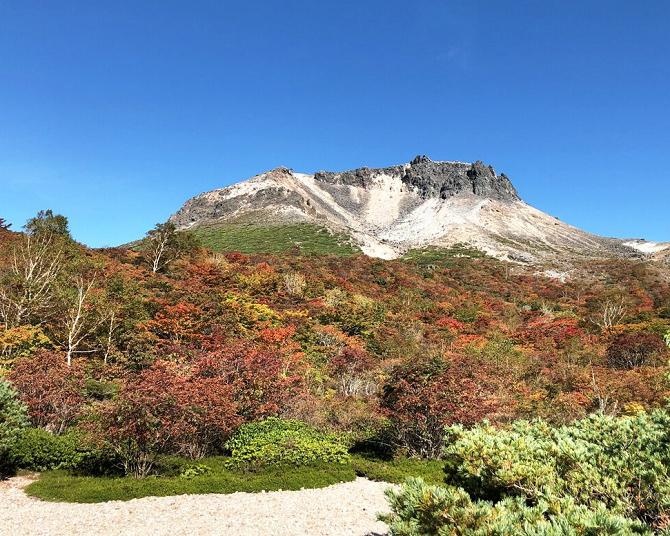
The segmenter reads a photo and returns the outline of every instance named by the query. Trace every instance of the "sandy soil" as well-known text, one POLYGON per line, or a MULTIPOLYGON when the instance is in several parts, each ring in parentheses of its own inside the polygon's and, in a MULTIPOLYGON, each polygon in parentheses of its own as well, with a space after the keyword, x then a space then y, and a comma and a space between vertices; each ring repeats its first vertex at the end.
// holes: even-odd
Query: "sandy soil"
POLYGON ((314 490, 284 491, 253 494, 248 493, 197 495, 185 495, 159 498, 151 497, 122 502, 117 501, 95 504, 78 504, 45 502, 27 496, 22 490, 31 480, 26 477, 17 477, 0 483, 0 534, 10 536, 33 535, 215 535, 256 536, 260 535, 287 536, 303 535, 324 536, 357 536, 386 534, 386 525, 376 520, 377 513, 388 510, 383 492, 389 485, 359 478, 354 481, 314 490))

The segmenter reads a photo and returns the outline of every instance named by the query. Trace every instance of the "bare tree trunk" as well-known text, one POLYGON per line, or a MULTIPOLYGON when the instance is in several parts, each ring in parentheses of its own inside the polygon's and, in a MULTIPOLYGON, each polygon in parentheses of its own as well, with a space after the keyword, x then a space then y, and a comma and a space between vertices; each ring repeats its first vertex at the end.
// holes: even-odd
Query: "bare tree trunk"
POLYGON ((66 352, 67 365, 71 367, 72 358, 75 353, 84 339, 102 322, 100 321, 89 324, 90 316, 84 307, 95 282, 94 276, 87 284, 82 277, 78 277, 76 284, 76 289, 77 293, 73 304, 66 317, 67 343, 67 354, 66 352))
POLYGON ((591 321, 603 331, 610 332, 614 326, 621 322, 625 316, 627 312, 624 299, 620 298, 619 300, 613 300, 609 299, 603 303, 596 316, 591 321))
POLYGON ((158 272, 163 266, 166 253, 171 235, 168 230, 161 230, 152 236, 152 242, 153 242, 151 251, 152 271, 154 273, 158 272))
POLYGON ((105 365, 107 363, 109 354, 111 349, 113 333, 115 325, 114 326, 115 318, 115 311, 111 311, 110 320, 108 334, 106 349, 103 361, 105 365))
POLYGON ((62 269, 62 255, 60 249, 54 249, 53 239, 49 237, 44 237, 25 235, 21 244, 14 251, 11 265, 7 273, 1 278, 7 280, 6 284, 0 287, 0 318, 6 329, 17 326, 26 321, 29 316, 37 314, 52 307, 53 286, 62 269))
POLYGON ((165 240, 160 240, 157 244, 153 251, 152 273, 156 273, 160 267, 160 261, 163 255, 165 248, 165 240))

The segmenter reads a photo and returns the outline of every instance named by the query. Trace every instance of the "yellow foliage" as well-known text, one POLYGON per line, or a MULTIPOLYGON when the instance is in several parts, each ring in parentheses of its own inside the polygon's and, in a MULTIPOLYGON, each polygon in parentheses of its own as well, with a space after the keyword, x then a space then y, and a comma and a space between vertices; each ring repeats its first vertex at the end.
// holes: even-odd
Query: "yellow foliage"
POLYGON ((645 412, 645 408, 644 405, 638 402, 628 402, 623 407, 623 414, 629 416, 634 416, 645 412))
POLYGON ((37 349, 48 345, 52 342, 44 333, 40 327, 25 325, 0 331, 0 364, 6 367, 11 366, 12 362, 17 358, 29 355, 37 349))
POLYGON ((272 289, 277 285, 277 276, 273 270, 259 270, 248 274, 238 273, 236 276, 237 282, 240 288, 254 292, 260 292, 272 289))
POLYGON ((254 302, 247 296, 236 294, 228 294, 223 302, 235 313, 238 322, 242 328, 251 328, 264 323, 268 323, 275 326, 280 320, 280 315, 267 305, 254 302))
POLYGON ((326 291, 323 299, 326 306, 331 307, 336 307, 342 304, 346 301, 347 296, 346 292, 339 288, 334 288, 326 291))
POLYGON ((363 295, 355 294, 352 298, 352 303, 357 306, 366 309, 370 309, 375 306, 375 302, 373 299, 363 295))
POLYGON ((231 265, 223 253, 217 252, 213 252, 207 257, 206 261, 210 264, 214 265, 222 269, 226 269, 231 265))
POLYGON ((295 310, 288 310, 283 313, 283 317, 288 320, 293 319, 299 320, 300 319, 309 319, 310 315, 309 311, 305 309, 299 309, 295 310))

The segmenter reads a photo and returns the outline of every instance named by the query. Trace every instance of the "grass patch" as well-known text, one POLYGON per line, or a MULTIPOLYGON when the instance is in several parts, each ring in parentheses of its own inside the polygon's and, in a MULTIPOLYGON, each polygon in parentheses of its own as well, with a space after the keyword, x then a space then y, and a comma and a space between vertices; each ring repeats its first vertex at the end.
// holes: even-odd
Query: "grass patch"
POLYGON ((201 460, 191 465, 208 467, 208 472, 191 477, 177 476, 161 476, 138 479, 126 477, 90 477, 74 476, 64 471, 51 471, 42 473, 39 479, 26 488, 26 494, 48 501, 54 501, 84 503, 94 503, 115 500, 127 500, 150 496, 167 496, 185 494, 193 494, 251 492, 282 490, 298 490, 302 488, 319 488, 354 479, 356 475, 352 466, 339 464, 329 464, 295 467, 271 467, 252 472, 247 472, 228 469, 225 465, 226 458, 217 457, 201 460))
POLYGON ((258 253, 279 254, 294 251, 308 255, 319 255, 330 254, 340 256, 350 256, 360 253, 359 249, 352 244, 350 239, 345 235, 332 233, 328 229, 309 224, 295 224, 268 226, 261 226, 249 223, 229 223, 220 225, 201 227, 191 230, 195 235, 202 245, 215 251, 238 251, 244 253, 258 253))
POLYGON ((402 483, 409 477, 422 477, 427 484, 437 485, 444 483, 444 461, 438 460, 428 460, 408 458, 385 460, 355 454, 352 458, 352 465, 357 475, 365 477, 371 480, 393 483, 402 483))
POLYGON ((464 258, 471 259, 486 258, 486 253, 465 244, 457 244, 448 248, 442 248, 434 247, 410 250, 402 258, 402 260, 415 263, 421 266, 433 265, 438 266, 452 265, 455 259, 460 259, 464 258))
POLYGON ((319 488, 342 482, 352 481, 359 475, 371 480, 402 484, 410 476, 422 477, 428 484, 440 484, 444 482, 443 461, 435 460, 406 459, 384 460, 358 454, 353 455, 349 464, 327 463, 304 466, 272 466, 250 471, 229 468, 226 457, 211 457, 196 462, 176 460, 174 470, 190 476, 155 476, 146 478, 75 476, 63 470, 48 471, 40 474, 40 478, 25 488, 28 495, 47 501, 79 503, 95 503, 116 500, 128 500, 151 496, 168 496, 186 494, 196 494, 298 490, 302 488, 319 488))

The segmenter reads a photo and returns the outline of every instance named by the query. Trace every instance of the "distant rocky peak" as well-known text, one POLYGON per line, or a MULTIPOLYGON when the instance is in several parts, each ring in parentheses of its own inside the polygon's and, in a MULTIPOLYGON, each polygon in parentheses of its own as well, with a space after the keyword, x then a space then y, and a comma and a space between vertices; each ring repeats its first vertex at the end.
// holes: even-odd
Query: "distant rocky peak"
POLYGON ((315 174, 315 179, 320 182, 366 188, 373 183, 373 178, 382 174, 399 177, 402 182, 418 193, 421 198, 438 198, 445 199, 457 195, 471 195, 503 201, 516 201, 520 199, 516 190, 506 175, 496 173, 494 168, 479 161, 473 163, 434 161, 425 155, 418 155, 407 164, 381 168, 369 168, 365 167, 343 172, 334 172, 320 171, 315 174))
POLYGON ((416 165, 422 163, 428 163, 433 161, 427 156, 425 155, 417 155, 410 163, 410 165, 416 165))
MULTIPOLYGON (((483 162, 434 161, 424 154, 402 164, 379 168, 364 167, 342 172, 299 173, 285 167, 278 167, 247 180, 193 197, 170 219, 180 230, 206 228, 208 235, 218 228, 224 237, 230 232, 238 233, 237 225, 266 227, 307 223, 348 238, 365 254, 386 259, 396 258, 411 250, 429 247, 452 247, 459 244, 467 244, 497 258, 523 263, 568 266, 572 258, 650 258, 670 263, 670 244, 630 240, 626 241, 595 236, 568 225, 522 202, 509 179, 483 162)), ((300 239, 295 244, 302 248, 300 239)))

